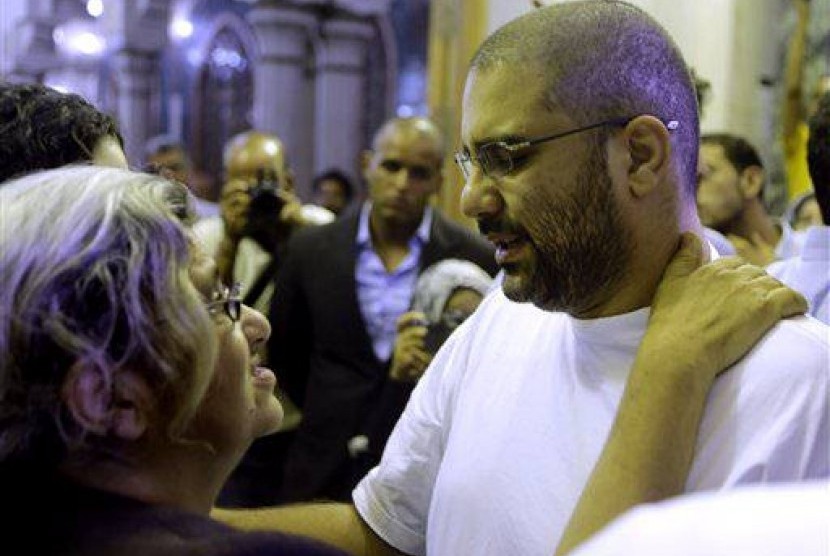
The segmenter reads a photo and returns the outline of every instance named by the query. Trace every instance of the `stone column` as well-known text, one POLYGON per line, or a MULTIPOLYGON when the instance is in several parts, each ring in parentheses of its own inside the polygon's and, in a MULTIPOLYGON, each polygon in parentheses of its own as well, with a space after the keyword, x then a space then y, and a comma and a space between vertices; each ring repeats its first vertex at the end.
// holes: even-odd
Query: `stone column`
POLYGON ((374 33, 372 25, 365 20, 342 17, 328 20, 322 23, 316 58, 316 80, 315 171, 320 171, 334 165, 355 176, 359 173, 359 155, 363 146, 360 139, 365 136, 365 124, 366 48, 374 33))
POLYGON ((113 68, 117 81, 116 114, 125 143, 127 158, 132 166, 139 167, 143 161, 144 143, 157 131, 152 124, 152 101, 159 77, 159 69, 158 56, 151 53, 145 53, 138 51, 120 50, 113 57, 113 68))
POLYGON ((117 98, 114 103, 116 114, 125 142, 125 149, 130 165, 139 166, 143 160, 143 150, 146 140, 158 131, 158 115, 153 113, 153 99, 160 89, 160 57, 167 43, 167 34, 170 0, 115 0, 107 3, 104 13, 104 23, 110 47, 113 76, 117 84, 117 98))
POLYGON ((24 5, 13 5, 2 8, 9 11, 6 17, 22 17, 19 21, 15 22, 14 29, 9 31, 14 32, 13 60, 9 63, 10 76, 16 81, 33 81, 37 79, 49 70, 60 66, 60 57, 56 50, 53 35, 55 28, 59 22, 55 17, 55 0, 32 0, 24 5))
POLYGON ((314 139, 313 130, 313 93, 312 78, 308 70, 308 63, 311 57, 310 33, 315 24, 315 16, 305 7, 273 6, 256 6, 246 15, 256 34, 259 52, 255 62, 253 125, 257 129, 278 135, 286 144, 289 161, 296 175, 298 188, 301 194, 311 178, 314 139))

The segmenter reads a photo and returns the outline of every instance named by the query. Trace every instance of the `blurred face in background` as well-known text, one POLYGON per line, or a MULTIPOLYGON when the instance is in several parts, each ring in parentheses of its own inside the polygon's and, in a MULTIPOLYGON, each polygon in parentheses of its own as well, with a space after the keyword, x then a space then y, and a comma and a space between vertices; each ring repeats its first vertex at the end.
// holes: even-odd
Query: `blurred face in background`
POLYGON ((797 231, 804 230, 812 226, 820 226, 823 224, 823 220, 817 200, 814 197, 803 202, 795 216, 793 227, 797 231))
POLYGON ((720 145, 703 143, 700 148, 699 176, 697 194, 697 204, 699 216, 703 225, 714 229, 722 233, 729 228, 730 224, 739 218, 744 208, 744 198, 740 185, 741 176, 725 155, 724 148, 720 145))
POLYGON ((260 172, 269 177, 277 179, 281 187, 289 190, 293 190, 293 179, 286 165, 284 145, 279 139, 271 135, 255 133, 249 136, 246 140, 231 144, 226 161, 225 169, 227 181, 238 180, 243 180, 252 182, 256 180, 260 172))
POLYGON ((323 179, 317 186, 317 190, 315 196, 315 204, 323 207, 329 210, 335 214, 339 214, 344 210, 348 203, 347 195, 343 184, 339 181, 335 179, 323 179))
POLYGON ((164 149, 148 157, 148 165, 152 166, 155 170, 169 178, 173 179, 183 184, 188 185, 189 181, 189 164, 186 155, 182 149, 173 147, 175 148, 164 149))
POLYGON ((386 127, 376 139, 374 149, 364 155, 364 173, 374 216, 392 225, 410 226, 419 223, 431 196, 438 191, 442 178, 441 170, 443 158, 435 138, 424 130, 412 125, 393 125, 386 127))

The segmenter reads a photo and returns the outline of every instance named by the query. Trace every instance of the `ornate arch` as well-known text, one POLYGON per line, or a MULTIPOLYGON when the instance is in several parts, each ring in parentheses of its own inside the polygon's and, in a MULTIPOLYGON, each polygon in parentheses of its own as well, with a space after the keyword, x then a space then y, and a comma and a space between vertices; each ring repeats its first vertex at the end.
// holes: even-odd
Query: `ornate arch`
POLYGON ((220 188, 223 171, 222 164, 222 153, 224 145, 232 136, 251 127, 254 92, 254 61, 258 55, 258 50, 252 29, 243 19, 232 13, 221 13, 211 23, 211 30, 199 49, 199 64, 193 80, 192 97, 193 101, 190 126, 191 147, 194 171, 203 172, 213 180, 212 187, 216 194, 220 188))

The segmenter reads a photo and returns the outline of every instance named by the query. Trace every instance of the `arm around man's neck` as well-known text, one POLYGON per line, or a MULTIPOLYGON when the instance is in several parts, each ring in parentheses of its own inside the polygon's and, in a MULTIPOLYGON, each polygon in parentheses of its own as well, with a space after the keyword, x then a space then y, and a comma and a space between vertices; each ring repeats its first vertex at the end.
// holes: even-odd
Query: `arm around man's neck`
POLYGON ((782 318, 804 313, 808 307, 803 297, 765 274, 762 269, 731 257, 703 265, 703 247, 695 236, 686 233, 679 250, 666 270, 653 302, 648 328, 641 344, 607 441, 556 550, 556 556, 566 554, 626 510, 640 503, 657 501, 683 492, 687 476, 693 460, 698 430, 709 391, 717 376, 743 357, 772 326, 782 318))
POLYGON ((246 509, 227 509, 215 508, 211 513, 211 517, 241 530, 275 531, 307 537, 329 544, 355 556, 397 556, 403 554, 386 543, 372 531, 359 515, 353 505, 340 503, 311 503, 290 505, 268 508, 246 509))

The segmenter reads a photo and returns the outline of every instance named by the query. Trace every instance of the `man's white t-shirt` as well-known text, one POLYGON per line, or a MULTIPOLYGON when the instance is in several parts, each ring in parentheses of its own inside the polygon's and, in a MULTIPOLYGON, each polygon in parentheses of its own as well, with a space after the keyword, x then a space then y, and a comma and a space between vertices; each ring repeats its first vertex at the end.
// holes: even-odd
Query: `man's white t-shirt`
MULTIPOLYGON (((649 309, 603 319, 583 320, 508 301, 500 291, 494 291, 445 344, 418 385, 388 443, 380 465, 369 473, 352 493, 359 514, 383 539, 404 552, 415 554, 551 556, 605 442, 648 319, 649 309)), ((785 481, 828 476, 828 383, 830 352, 825 327, 813 319, 802 317, 781 322, 740 362, 714 384, 701 425, 695 459, 687 483, 687 491, 719 489, 743 483, 785 481)))
POLYGON ((661 503, 640 506, 626 513, 593 538, 579 547, 571 556, 826 556, 830 553, 830 481, 812 481, 808 483, 752 486, 721 493, 703 493, 677 497, 661 503))

